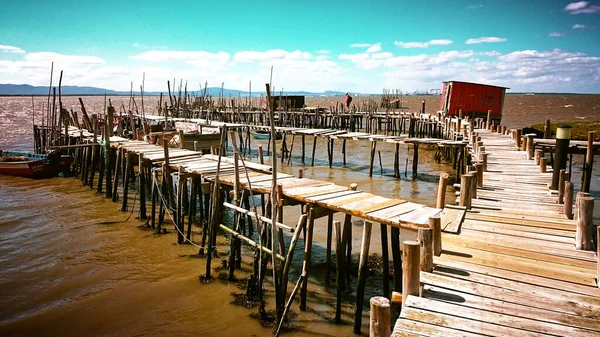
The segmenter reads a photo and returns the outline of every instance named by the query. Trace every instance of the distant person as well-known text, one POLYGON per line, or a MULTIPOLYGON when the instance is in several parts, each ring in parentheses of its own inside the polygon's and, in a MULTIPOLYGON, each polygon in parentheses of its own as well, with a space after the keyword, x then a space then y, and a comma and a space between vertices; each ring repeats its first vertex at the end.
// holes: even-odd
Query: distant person
POLYGON ((345 104, 348 110, 349 110, 349 108, 351 104, 353 98, 348 94, 350 93, 346 93, 345 96, 345 104))

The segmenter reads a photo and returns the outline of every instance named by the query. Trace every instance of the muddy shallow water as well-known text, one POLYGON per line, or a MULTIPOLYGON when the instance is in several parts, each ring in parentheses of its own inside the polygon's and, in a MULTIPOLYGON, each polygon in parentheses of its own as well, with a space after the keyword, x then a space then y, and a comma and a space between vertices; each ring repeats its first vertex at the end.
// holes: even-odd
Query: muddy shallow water
MULTIPOLYGON (((171 226, 167 235, 159 235, 138 228, 142 223, 133 217, 125 221, 130 212, 119 212, 119 205, 105 199, 73 178, 57 178, 38 180, 0 176, 0 336, 46 336, 161 336, 165 335, 222 336, 265 336, 271 334, 271 328, 263 328, 249 315, 257 311, 229 304, 234 298, 231 293, 243 293, 243 283, 227 283, 218 279, 219 270, 214 270, 215 282, 203 285, 197 277, 204 273, 205 260, 194 256, 198 250, 190 245, 178 245, 171 226)), ((383 172, 376 161, 374 177, 368 178, 369 151, 367 142, 348 141, 348 166, 342 168, 340 142, 335 143, 334 169, 327 167, 325 144, 322 140, 317 145, 315 167, 304 167, 304 175, 309 178, 327 180, 343 185, 357 182, 359 189, 384 196, 404 199, 433 206, 437 185, 435 175, 441 171, 452 171, 450 166, 433 162, 433 151, 424 151, 420 156, 419 172, 431 174, 416 182, 410 180, 411 154, 405 146, 401 150, 401 164, 409 157, 408 178, 396 180, 392 177, 393 145, 380 144, 383 172)), ((291 336, 352 336, 353 294, 346 295, 342 325, 333 324, 336 288, 334 280, 328 286, 324 281, 326 222, 324 218, 316 221, 314 238, 316 245, 313 250, 314 274, 309 283, 308 313, 299 312, 297 303, 291 307, 296 315, 291 321, 298 329, 284 334, 291 336)), ((576 116, 596 120, 596 110, 600 109, 599 96, 523 96, 521 102, 517 97, 507 96, 504 121, 510 126, 525 126, 546 120, 573 120, 576 116)), ((0 149, 31 149, 31 97, 0 97, 0 149)), ((381 278, 379 273, 369 275, 365 298, 380 294, 381 278)), ((379 225, 374 223, 370 253, 382 255, 379 225)), ((303 242, 299 241, 290 282, 290 289, 299 275, 303 242)), ((102 111, 104 97, 84 97, 89 113, 102 111)), ((212 265, 216 268, 228 252, 228 237, 218 236, 220 258, 212 265)), ((299 214, 299 206, 285 209, 285 224, 295 225, 299 214)), ((362 227, 357 221, 353 231, 353 253, 358 254, 362 227)), ((244 269, 236 274, 242 281, 251 270, 249 250, 245 250, 244 269)), ((302 166, 297 156, 291 166, 283 165, 282 171, 293 174, 302 166)), ((62 101, 66 107, 79 110, 76 97, 67 97, 62 101)), ((273 308, 272 291, 267 277, 267 307, 273 308)), ((34 100, 35 111, 39 111, 47 99, 39 97, 34 100)), ((111 97, 113 105, 127 104, 127 97, 111 97)), ((368 312, 364 311, 363 334, 368 334, 368 312)), ((594 176, 593 185, 594 195, 598 190, 598 176, 594 176)), ((427 97, 429 108, 437 104, 436 98, 427 97)), ((574 165, 576 188, 580 165, 574 165)), ((448 189, 447 201, 453 200, 453 191, 448 189)), ((146 104, 151 107, 154 98, 146 98, 146 104)), ((412 234, 403 232, 402 239, 408 239, 412 234)), ((414 103, 416 109, 421 104, 419 97, 414 103)), ((200 230, 195 228, 195 236, 198 241, 200 230)), ((344 215, 336 214, 335 219, 342 220, 344 215)))

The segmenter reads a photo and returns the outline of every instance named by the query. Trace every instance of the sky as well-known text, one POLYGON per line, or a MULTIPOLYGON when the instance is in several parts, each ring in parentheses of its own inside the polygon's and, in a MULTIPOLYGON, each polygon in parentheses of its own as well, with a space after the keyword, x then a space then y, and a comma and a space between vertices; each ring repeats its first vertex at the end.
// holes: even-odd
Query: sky
POLYGON ((53 61, 56 86, 59 71, 63 70, 63 85, 92 86, 118 90, 139 90, 143 83, 145 91, 166 91, 168 81, 187 82, 188 90, 196 90, 205 85, 232 89, 264 91, 273 66, 272 83, 275 90, 319 92, 333 90, 366 93, 381 93, 384 88, 408 92, 440 89, 443 81, 453 80, 477 82, 509 87, 511 92, 555 92, 600 93, 600 0, 574 2, 553 0, 483 0, 359 1, 355 0, 237 1, 162 1, 114 0, 46 1, 30 0, 4 2, 0 16, 0 83, 48 85, 53 61))

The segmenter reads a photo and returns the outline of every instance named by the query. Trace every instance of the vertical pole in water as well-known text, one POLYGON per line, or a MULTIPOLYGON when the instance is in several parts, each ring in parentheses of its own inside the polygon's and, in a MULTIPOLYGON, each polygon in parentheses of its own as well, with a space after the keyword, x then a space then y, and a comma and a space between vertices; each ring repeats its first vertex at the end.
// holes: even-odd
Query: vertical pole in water
POLYGON ((342 242, 341 224, 339 221, 335 221, 334 224, 335 229, 336 255, 336 281, 337 285, 336 298, 336 306, 335 323, 341 323, 341 310, 342 296, 344 288, 344 250, 345 248, 342 242))
POLYGON ((315 156, 317 140, 317 135, 313 135, 313 144, 312 153, 311 166, 315 167, 314 166, 315 156))
MULTIPOLYGON (((346 247, 345 257, 346 261, 345 265, 346 267, 346 272, 345 274, 346 278, 346 282, 349 287, 350 283, 351 275, 350 270, 352 254, 352 228, 351 215, 346 213, 344 221, 343 238, 344 247, 346 247)), ((350 186, 350 190, 354 191, 357 190, 357 184, 353 182, 350 186)))
POLYGON ((152 173, 152 181, 151 198, 152 202, 151 211, 151 220, 150 222, 152 230, 156 228, 156 209, 158 193, 157 187, 158 179, 157 174, 155 170, 153 170, 152 173))
POLYGON ((106 185, 105 198, 112 198, 112 189, 111 172, 113 157, 114 152, 111 151, 110 142, 110 138, 112 134, 113 120, 113 114, 115 110, 111 105, 107 109, 108 115, 107 119, 106 132, 105 145, 106 167, 105 165, 106 173, 106 185))
POLYGON ((308 275, 311 264, 312 242, 313 234, 314 220, 313 207, 309 205, 308 210, 308 217, 306 229, 306 235, 304 257, 303 267, 302 272, 305 276, 302 283, 301 293, 300 310, 306 311, 306 299, 307 295, 308 275))
POLYGON ((326 275, 325 280, 326 284, 329 284, 330 276, 331 259, 332 243, 333 218, 333 214, 329 214, 328 216, 327 231, 326 254, 326 275))
POLYGON ((445 204, 445 200, 447 185, 449 177, 448 173, 444 172, 441 172, 439 181, 437 198, 436 207, 437 208, 444 208, 445 204))
POLYGON ((355 334, 361 334, 362 315, 364 300, 364 291, 365 287, 368 255, 369 251, 371 234, 372 224, 371 222, 365 221, 363 228, 363 234, 361 244, 361 248, 358 275, 358 281, 356 295, 356 304, 354 316, 354 328, 353 330, 355 334))
POLYGON ((113 186, 112 201, 116 203, 118 199, 118 195, 117 190, 118 192, 119 169, 123 160, 123 154, 125 150, 121 148, 120 148, 115 151, 117 151, 116 156, 116 162, 114 171, 113 186))
POLYGON ((587 146, 585 167, 583 180, 583 184, 581 190, 585 192, 590 192, 590 186, 592 178, 593 168, 593 159, 594 155, 593 148, 593 143, 595 139, 596 135, 596 131, 588 131, 588 139, 587 146))
POLYGON ((371 145, 370 160, 369 173, 369 177, 372 177, 373 173, 374 162, 376 150, 376 145, 377 145, 376 141, 372 140, 371 141, 371 145))
POLYGON ((571 126, 566 126, 557 127, 555 152, 553 170, 552 181, 550 189, 557 190, 559 187, 559 177, 561 169, 566 169, 566 163, 569 146, 571 135, 571 126))
POLYGON ((394 291, 401 292, 402 290, 402 263, 400 247, 400 228, 393 226, 391 228, 391 242, 392 254, 394 269, 394 291))
POLYGON ((138 180, 139 202, 140 206, 139 207, 139 219, 147 219, 146 208, 146 193, 145 170, 145 166, 142 159, 142 155, 141 152, 138 156, 138 175, 139 179, 138 180))
POLYGON ((125 180, 124 182, 123 191, 123 197, 121 211, 126 211, 127 209, 128 194, 129 182, 130 172, 132 169, 132 164, 131 155, 129 152, 125 152, 126 160, 126 168, 124 172, 123 172, 125 180))
POLYGON ((305 136, 303 133, 301 137, 302 149, 302 164, 306 163, 305 162, 305 136))
POLYGON ((551 131, 550 126, 551 122, 548 118, 545 123, 544 132, 544 139, 548 139, 551 138, 551 131))
POLYGON ((413 154, 412 173, 412 180, 416 180, 418 175, 418 155, 419 147, 418 143, 414 143, 413 146, 413 154))
POLYGON ((387 225, 383 223, 380 223, 381 240, 382 250, 383 275, 383 289, 384 297, 390 298, 389 283, 389 257, 388 242, 388 238, 387 225))

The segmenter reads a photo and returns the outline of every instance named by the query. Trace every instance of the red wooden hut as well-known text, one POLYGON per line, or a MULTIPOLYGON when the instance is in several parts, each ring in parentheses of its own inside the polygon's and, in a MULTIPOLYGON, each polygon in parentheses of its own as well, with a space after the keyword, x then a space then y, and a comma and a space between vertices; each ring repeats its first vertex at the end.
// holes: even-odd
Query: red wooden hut
POLYGON ((491 117, 494 122, 499 123, 502 117, 502 112, 504 101, 505 93, 508 88, 504 87, 475 83, 456 81, 443 82, 443 86, 441 94, 440 110, 447 114, 458 116, 461 108, 464 116, 479 117, 487 118, 488 111, 491 111, 491 117))

